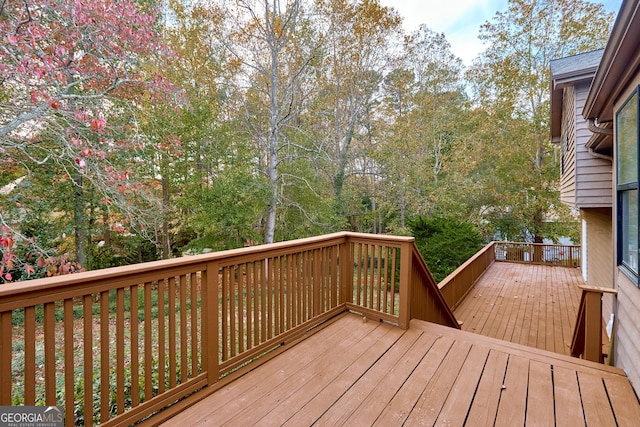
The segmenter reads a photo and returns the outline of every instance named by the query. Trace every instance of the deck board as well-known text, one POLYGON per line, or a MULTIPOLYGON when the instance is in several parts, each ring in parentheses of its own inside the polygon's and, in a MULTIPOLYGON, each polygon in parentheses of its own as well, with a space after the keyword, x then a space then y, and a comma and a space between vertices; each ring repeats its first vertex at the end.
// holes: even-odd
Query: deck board
POLYGON ((637 420, 640 407, 629 382, 622 370, 550 352, 421 321, 412 320, 410 328, 405 331, 388 324, 363 320, 355 314, 347 314, 328 326, 196 403, 165 423, 166 426, 181 425, 197 426, 212 425, 381 425, 521 425, 528 424, 585 425, 608 425, 615 420, 637 420))
POLYGON ((573 329, 580 298, 579 284, 584 284, 579 269, 545 266, 539 266, 513 263, 497 262, 491 265, 465 298, 454 311, 456 318, 462 322, 462 329, 486 336, 569 355, 573 329))

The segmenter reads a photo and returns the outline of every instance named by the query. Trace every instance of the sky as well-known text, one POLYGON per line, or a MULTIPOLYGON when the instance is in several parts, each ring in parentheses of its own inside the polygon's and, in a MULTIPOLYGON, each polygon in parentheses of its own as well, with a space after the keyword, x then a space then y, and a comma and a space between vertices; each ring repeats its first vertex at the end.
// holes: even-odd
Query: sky
MULTIPOLYGON (((404 19, 403 22, 405 31, 410 32, 418 29, 419 25, 425 23, 429 29, 439 33, 444 33, 446 38, 452 46, 452 53, 461 58, 466 66, 471 65, 472 60, 478 56, 484 49, 482 42, 478 39, 479 29, 483 23, 492 19, 498 11, 506 11, 508 0, 380 0, 381 4, 395 8, 404 19)), ((604 4, 606 10, 618 12, 623 0, 605 0, 599 2, 604 4)))

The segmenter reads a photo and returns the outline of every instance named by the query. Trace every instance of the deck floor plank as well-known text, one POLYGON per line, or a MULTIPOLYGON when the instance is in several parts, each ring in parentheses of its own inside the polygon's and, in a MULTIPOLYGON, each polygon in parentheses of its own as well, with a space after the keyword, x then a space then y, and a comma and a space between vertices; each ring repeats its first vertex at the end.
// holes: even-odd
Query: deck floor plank
POLYGON ((456 380, 450 391, 437 419, 435 425, 440 426, 449 426, 464 425, 469 410, 480 381, 486 363, 490 352, 489 348, 480 346, 472 346, 472 347, 456 380), (463 410, 467 407, 467 411, 463 410))
POLYGON ((523 357, 511 355, 508 361, 507 370, 503 386, 499 405, 495 423, 496 426, 519 426, 524 425, 527 395, 527 387, 529 379, 528 375, 529 367, 529 360, 523 357))
POLYGON ((343 424, 367 397, 374 392, 377 387, 392 370, 400 363, 402 359, 413 346, 423 333, 419 331, 411 329, 388 351, 387 351, 367 373, 356 381, 317 421, 319 425, 332 425, 343 424))
POLYGON ((397 393, 425 356, 425 350, 428 352, 438 337, 424 332, 415 343, 403 357, 375 387, 372 391, 349 417, 346 424, 354 423, 358 423, 362 425, 372 425, 385 407, 397 393))
POLYGON ((492 425, 496 417, 499 402, 502 388, 504 382, 508 358, 508 354, 501 351, 491 350, 484 368, 476 394, 479 396, 483 396, 482 399, 474 399, 468 415, 468 421, 484 426, 492 425))
POLYGON ((245 425, 254 425, 264 419, 289 418, 292 410, 295 413, 296 407, 301 406, 316 395, 319 391, 334 380, 340 373, 349 368, 373 345, 377 342, 385 342, 388 348, 392 346, 395 341, 393 335, 391 340, 384 340, 384 336, 391 332, 388 328, 382 327, 379 323, 377 328, 373 328, 360 340, 344 341, 327 353, 304 366, 296 375, 292 375, 277 385, 265 383, 267 390, 251 407, 239 412, 225 424, 230 426, 245 425), (280 410, 280 414, 273 413, 275 408, 280 410), (292 405, 282 405, 288 400, 292 405), (282 413, 284 408, 290 413, 282 413))
MULTIPOLYGON (((244 381, 235 381, 215 393, 211 396, 191 407, 189 411, 185 411, 180 414, 183 425, 194 425, 205 424, 215 419, 218 425, 225 421, 225 416, 233 417, 235 413, 254 401, 256 397, 256 385, 277 384, 290 375, 298 371, 310 361, 325 354, 341 342, 357 339, 359 333, 351 327, 360 321, 352 316, 346 316, 344 321, 335 322, 316 334, 320 340, 317 344, 309 340, 302 341, 299 345, 300 354, 295 356, 288 352, 276 358, 268 363, 270 369, 256 370, 256 384, 251 384, 244 381), (349 332, 345 333, 345 326, 349 332)), ((366 334, 366 330, 359 332, 366 334)))
POLYGON ((360 378, 366 373, 380 357, 385 352, 403 335, 391 327, 390 332, 372 346, 352 365, 346 369, 329 384, 309 400, 303 399, 302 406, 296 403, 297 396, 293 396, 269 414, 266 420, 273 420, 276 424, 281 421, 283 425, 295 426, 312 424, 327 410, 328 402, 335 402, 360 378), (294 405, 301 406, 300 410, 290 413, 294 405), (288 416, 283 418, 283 413, 288 416))
POLYGON ((526 278, 523 270, 521 273, 515 276, 517 280, 513 283, 515 295, 513 295, 513 302, 515 313, 510 314, 508 318, 510 322, 505 319, 504 323, 506 324, 505 333, 500 339, 512 341, 515 333, 521 329, 523 324, 525 311, 523 307, 525 303, 523 296, 526 295, 526 278))
POLYGON ((553 373, 555 406, 563 409, 555 411, 556 425, 571 427, 584 427, 585 423, 583 414, 581 401, 576 372, 562 367, 554 367, 553 373))
POLYGON ((629 381, 626 378, 609 376, 604 378, 605 385, 610 402, 613 407, 616 420, 619 426, 629 426, 640 423, 640 405, 627 405, 625 403, 629 395, 635 393, 630 387, 629 381))
POLYGON ((448 337, 437 335, 437 340, 424 357, 413 373, 385 407, 373 425, 382 427, 403 424, 428 384, 439 369, 442 363, 451 351, 454 340, 448 337))
POLYGON ((432 379, 430 380, 406 421, 406 425, 433 425, 439 416, 447 398, 454 384, 471 349, 471 345, 463 341, 456 341, 447 357, 439 367, 432 379))
POLYGON ((611 410, 609 401, 604 384, 603 379, 582 373, 578 371, 578 380, 582 401, 586 424, 596 426, 612 426, 616 425, 615 418, 611 410))
POLYGON ((529 384, 527 396, 526 417, 526 424, 536 426, 552 426, 555 422, 554 411, 549 410, 554 407, 553 383, 551 367, 549 364, 543 363, 536 361, 530 361, 529 368, 529 384))

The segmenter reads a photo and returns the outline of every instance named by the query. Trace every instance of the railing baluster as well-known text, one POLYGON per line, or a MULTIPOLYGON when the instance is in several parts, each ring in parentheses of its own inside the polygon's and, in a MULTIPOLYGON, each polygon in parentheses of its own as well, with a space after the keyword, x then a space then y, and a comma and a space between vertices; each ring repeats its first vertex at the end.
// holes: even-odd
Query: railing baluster
POLYGON ((377 260, 375 263, 376 269, 377 291, 377 304, 376 306, 378 311, 381 311, 381 303, 383 298, 382 291, 382 282, 381 278, 382 278, 381 272, 382 268, 382 245, 377 245, 377 260))
POLYGON ((35 405, 36 391, 35 392, 36 382, 36 376, 35 372, 36 366, 36 327, 35 306, 25 307, 25 325, 24 323, 25 336, 24 383, 25 387, 24 396, 24 404, 31 406, 35 405))
POLYGON ((94 409, 93 405, 94 401, 93 384, 93 294, 88 294, 83 297, 83 343, 84 349, 83 356, 83 360, 84 408, 84 423, 85 427, 91 427, 93 424, 94 409))
POLYGON ((362 247, 362 243, 358 243, 356 251, 357 253, 357 267, 356 284, 355 282, 356 290, 356 299, 355 304, 362 304, 363 302, 361 297, 362 291, 362 270, 363 258, 362 251, 363 253, 362 247))
POLYGON ((267 325, 269 320, 267 314, 269 311, 267 307, 268 299, 268 295, 267 274, 266 270, 267 268, 268 258, 260 261, 260 272, 259 276, 260 280, 261 306, 260 314, 261 322, 260 321, 261 329, 261 343, 266 341, 268 334, 268 329, 267 325))
POLYGON ((202 275, 202 287, 201 289, 203 302, 202 307, 201 321, 203 334, 202 342, 204 370, 208 373, 208 384, 211 385, 218 381, 220 376, 219 365, 219 355, 220 347, 218 333, 220 328, 218 303, 219 291, 218 262, 209 262, 206 269, 202 275))
POLYGON ((288 268, 289 275, 288 280, 291 291, 290 303, 291 305, 291 320, 289 323, 289 327, 295 327, 300 324, 300 320, 298 317, 298 308, 300 305, 299 295, 300 293, 300 285, 298 282, 298 254, 293 254, 290 256, 289 269, 288 268))
POLYGON ((314 284, 313 279, 313 251, 307 251, 305 255, 306 255, 305 268, 305 282, 306 304, 305 321, 311 318, 313 314, 313 303, 314 299, 313 294, 313 288, 314 284))
POLYGON ((279 316, 278 327, 276 333, 279 335, 285 331, 286 303, 285 293, 284 272, 285 264, 284 260, 285 256, 280 256, 278 264, 276 264, 277 269, 274 273, 276 276, 276 284, 278 288, 278 293, 279 297, 276 305, 278 308, 279 316))
POLYGON ((224 276, 228 279, 229 305, 227 314, 229 317, 229 333, 230 341, 229 345, 231 358, 237 354, 237 343, 236 338, 237 336, 235 302, 238 291, 236 286, 237 282, 233 277, 236 266, 231 266, 227 268, 227 274, 224 276))
POLYGON ((139 331, 139 320, 138 285, 132 285, 130 288, 130 328, 131 350, 130 366, 131 368, 131 406, 136 408, 140 403, 139 376, 139 343, 138 339, 139 331))
POLYGON ((64 399, 65 415, 67 420, 75 419, 74 414, 75 401, 74 397, 75 385, 74 373, 75 375, 74 362, 74 328, 73 299, 65 299, 63 304, 64 330, 64 385, 65 395, 64 399))
POLYGON ((166 279, 162 279, 157 282, 158 305, 158 323, 157 321, 158 329, 158 395, 164 393, 166 382, 166 344, 165 309, 166 305, 165 296, 165 283, 166 279))
POLYGON ((261 293, 259 290, 259 262, 255 261, 252 264, 252 273, 253 299, 253 346, 259 345, 260 341, 260 307, 261 293))
POLYGON ((285 326, 285 330, 290 330, 292 326, 292 318, 294 310, 292 304, 293 288, 291 279, 292 259, 291 260, 292 255, 288 255, 285 260, 285 268, 283 276, 283 280, 285 281, 286 312, 285 318, 286 322, 285 326))
POLYGON ((100 418, 101 422, 107 421, 110 416, 110 389, 109 391, 110 381, 109 338, 109 328, 110 324, 109 307, 109 291, 104 291, 100 293, 100 393, 103 397, 100 401, 100 418))
POLYGON ((389 286, 388 277, 389 256, 390 248, 387 246, 385 246, 384 251, 384 270, 383 270, 381 286, 383 286, 384 299, 383 302, 383 312, 389 314, 393 314, 389 306, 389 286))
POLYGON ((221 334, 222 346, 222 361, 229 359, 229 295, 227 273, 228 269, 224 266, 222 269, 222 302, 221 319, 222 323, 221 327, 222 329, 221 334))
POLYGON ((44 305, 44 342, 45 364, 45 405, 52 406, 57 404, 56 393, 56 379, 55 366, 56 362, 55 339, 55 303, 51 302, 44 305))
POLYGON ((179 306, 180 314, 180 334, 181 342, 180 346, 181 354, 181 371, 180 382, 182 383, 187 382, 189 366, 188 368, 187 352, 188 354, 187 341, 188 336, 187 327, 187 284, 186 275, 180 275, 180 302, 179 306))
POLYGON ((0 405, 5 406, 11 406, 12 384, 12 336, 12 311, 6 311, 4 312, 0 312, 0 405))
POLYGON ((331 257, 330 256, 331 279, 331 283, 330 287, 332 295, 332 301, 331 308, 337 307, 340 303, 340 295, 339 272, 339 264, 338 260, 339 252, 339 247, 330 247, 331 257))
POLYGON ((396 281, 399 279, 396 277, 397 261, 397 256, 398 250, 395 246, 392 250, 392 258, 391 281, 391 289, 392 295, 391 293, 392 314, 397 315, 395 306, 396 304, 396 281))
POLYGON ((191 273, 190 278, 190 290, 191 312, 191 376, 194 377, 199 374, 198 363, 198 356, 199 354, 198 345, 198 294, 197 290, 198 278, 197 273, 191 273))
POLYGON ((244 330, 244 326, 245 320, 244 316, 245 298, 245 284, 243 270, 244 272, 244 264, 240 264, 236 266, 236 276, 235 280, 237 292, 237 311, 238 333, 237 331, 238 339, 238 353, 243 353, 245 350, 244 341, 245 343, 244 330))
POLYGON ((168 321, 169 347, 168 358, 167 358, 169 365, 169 387, 170 389, 175 387, 177 383, 177 364, 176 337, 177 333, 176 322, 176 282, 175 277, 170 277, 168 281, 168 321))
POLYGON ((253 348, 254 330, 253 326, 255 321, 254 315, 255 295, 253 276, 253 263, 247 263, 244 265, 246 274, 245 276, 246 284, 246 305, 245 309, 246 315, 246 346, 247 350, 253 348))
POLYGON ((321 268, 321 254, 319 253, 319 249, 315 249, 313 255, 313 274, 312 278, 313 282, 313 310, 312 317, 318 316, 321 312, 322 300, 322 291, 321 268))
POLYGON ((116 292, 116 395, 117 397, 116 402, 117 414, 120 414, 124 412, 124 382, 125 384, 124 360, 124 288, 118 288, 116 292))
POLYGON ((144 401, 148 401, 153 397, 152 392, 153 386, 152 382, 153 376, 152 365, 153 367, 152 340, 152 283, 148 282, 144 284, 144 350, 145 354, 144 367, 145 390, 144 401))

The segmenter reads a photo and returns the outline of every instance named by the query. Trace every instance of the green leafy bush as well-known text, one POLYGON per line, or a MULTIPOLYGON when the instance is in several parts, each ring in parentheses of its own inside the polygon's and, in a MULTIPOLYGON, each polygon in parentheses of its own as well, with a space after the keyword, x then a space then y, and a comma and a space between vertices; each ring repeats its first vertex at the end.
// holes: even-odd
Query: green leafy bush
POLYGON ((477 252, 484 243, 480 230, 473 224, 449 217, 431 217, 419 216, 410 220, 408 224, 415 239, 416 244, 435 280, 439 282, 477 252))

